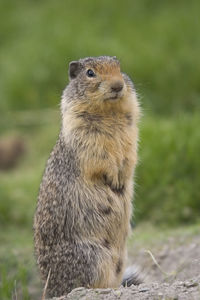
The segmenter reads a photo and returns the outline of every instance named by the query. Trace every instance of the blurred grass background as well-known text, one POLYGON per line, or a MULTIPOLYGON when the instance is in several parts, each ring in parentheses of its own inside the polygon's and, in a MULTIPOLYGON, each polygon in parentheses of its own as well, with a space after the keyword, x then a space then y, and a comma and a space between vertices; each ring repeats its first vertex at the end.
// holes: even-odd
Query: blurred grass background
POLYGON ((200 62, 199 58, 200 40, 200 29, 199 18, 200 4, 199 0, 185 1, 171 0, 167 1, 143 0, 105 1, 85 1, 22 0, 14 2, 10 0, 0 0, 0 137, 19 136, 26 142, 26 154, 14 169, 0 172, 0 299, 10 299, 18 293, 18 299, 36 299, 39 292, 39 285, 33 260, 32 222, 38 190, 45 163, 58 135, 60 123, 59 114, 59 106, 61 93, 67 83, 68 62, 85 56, 116 55, 120 60, 123 71, 129 74, 133 80, 138 93, 143 111, 143 117, 140 124, 140 140, 139 153, 140 161, 136 172, 135 213, 134 219, 137 225, 147 220, 159 226, 176 226, 199 223, 200 219, 200 96, 200 62))

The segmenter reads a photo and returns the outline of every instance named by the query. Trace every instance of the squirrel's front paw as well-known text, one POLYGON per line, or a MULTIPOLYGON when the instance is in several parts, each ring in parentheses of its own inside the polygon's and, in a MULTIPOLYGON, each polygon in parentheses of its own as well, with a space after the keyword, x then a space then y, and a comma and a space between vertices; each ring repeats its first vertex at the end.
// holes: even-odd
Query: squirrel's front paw
POLYGON ((108 174, 103 174, 103 178, 104 184, 109 186, 112 191, 119 194, 122 194, 124 190, 124 185, 121 174, 119 173, 118 175, 114 177, 115 176, 108 176, 108 174))

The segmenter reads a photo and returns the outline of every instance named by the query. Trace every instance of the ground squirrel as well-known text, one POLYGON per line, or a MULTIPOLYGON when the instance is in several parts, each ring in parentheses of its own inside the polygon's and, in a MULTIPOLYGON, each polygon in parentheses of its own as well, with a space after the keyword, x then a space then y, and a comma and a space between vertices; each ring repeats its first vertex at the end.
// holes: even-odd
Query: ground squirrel
MULTIPOLYGON (((71 62, 69 66, 69 77, 70 81, 63 93, 61 105, 62 121, 60 135, 47 163, 40 188, 37 207, 34 220, 35 253, 42 278, 46 281, 49 273, 48 292, 50 296, 60 296, 69 292, 74 288, 81 286, 92 288, 118 287, 122 282, 126 253, 126 244, 132 210, 133 182, 133 174, 137 159, 137 139, 138 134, 137 123, 139 115, 139 107, 135 91, 132 82, 127 75, 121 72, 119 62, 116 57, 101 56, 86 58, 71 62)), ((128 283, 132 283, 129 276, 124 278, 128 283)))

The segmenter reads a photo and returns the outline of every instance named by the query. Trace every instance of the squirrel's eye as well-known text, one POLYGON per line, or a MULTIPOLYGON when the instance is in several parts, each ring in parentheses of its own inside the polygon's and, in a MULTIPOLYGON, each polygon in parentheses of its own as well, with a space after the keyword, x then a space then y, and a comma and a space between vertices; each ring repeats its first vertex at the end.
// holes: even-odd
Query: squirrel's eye
POLYGON ((88 77, 95 77, 95 73, 92 71, 94 70, 88 69, 86 74, 87 74, 88 77))

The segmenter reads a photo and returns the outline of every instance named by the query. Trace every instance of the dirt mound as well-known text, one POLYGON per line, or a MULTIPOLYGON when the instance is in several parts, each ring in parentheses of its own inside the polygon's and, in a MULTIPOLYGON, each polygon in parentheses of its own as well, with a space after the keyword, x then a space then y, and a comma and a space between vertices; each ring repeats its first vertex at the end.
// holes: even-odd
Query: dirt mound
POLYGON ((166 283, 161 284, 157 283, 148 284, 142 284, 138 286, 132 286, 128 288, 121 287, 118 289, 90 289, 80 288, 74 289, 71 293, 64 297, 57 298, 57 300, 73 300, 77 299, 84 300, 102 300, 106 299, 111 300, 118 300, 116 299, 125 300, 133 299, 136 300, 145 300, 150 299, 161 300, 173 300, 177 299, 182 300, 200 300, 200 275, 199 277, 185 282, 181 281, 177 281, 172 284, 166 283))
POLYGON ((128 288, 121 287, 117 289, 86 289, 82 287, 75 289, 69 294, 59 298, 54 299, 59 300, 102 300, 106 299, 111 300, 117 299, 124 300, 134 299, 135 300, 187 300, 200 300, 200 235, 195 232, 182 231, 180 232, 170 232, 169 235, 163 238, 157 236, 152 243, 153 236, 150 243, 146 242, 139 243, 136 238, 129 246, 129 265, 135 262, 140 265, 144 273, 146 274, 145 283, 138 286, 132 286, 128 288))
POLYGON ((21 157, 22 156, 24 155, 25 151, 25 142, 23 138, 16 136, 10 136, 6 137, 1 137, 0 140, 0 170, 5 170, 13 168, 17 163, 21 157))

